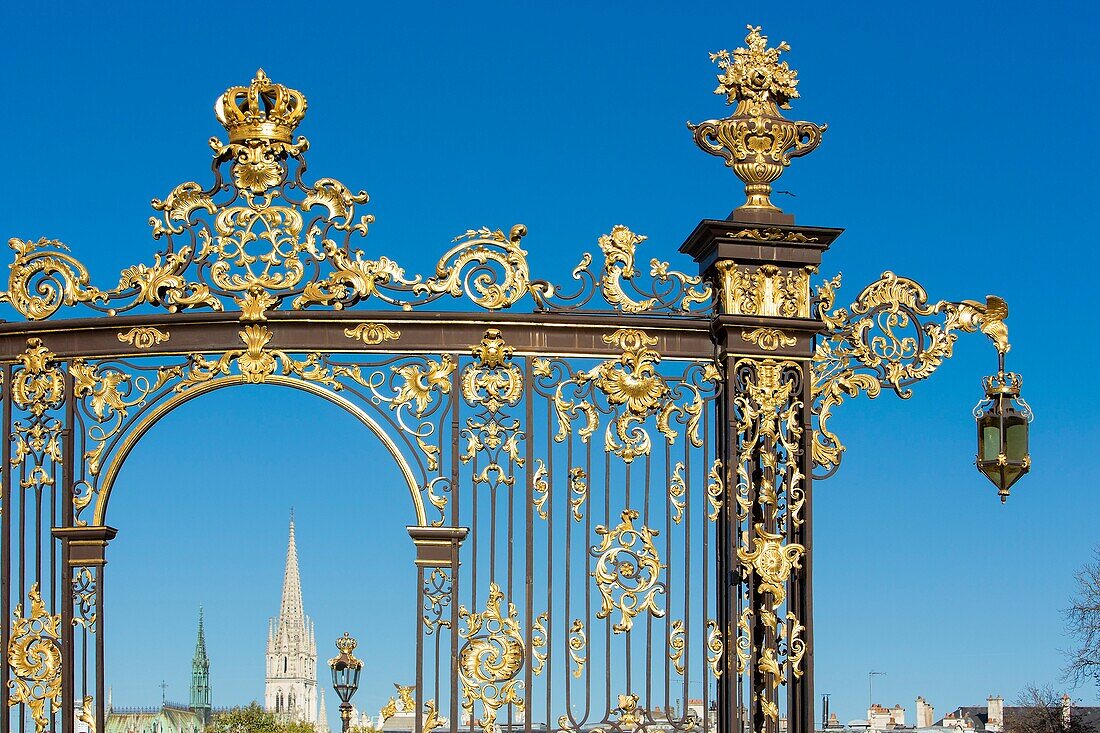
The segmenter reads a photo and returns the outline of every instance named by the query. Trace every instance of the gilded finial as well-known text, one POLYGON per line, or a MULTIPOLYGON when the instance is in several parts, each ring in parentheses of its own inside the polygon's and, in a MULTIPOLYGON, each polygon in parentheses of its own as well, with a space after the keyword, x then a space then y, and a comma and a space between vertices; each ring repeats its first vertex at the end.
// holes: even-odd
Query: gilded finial
POLYGON ((215 103, 215 115, 229 133, 230 142, 237 143, 247 140, 262 140, 287 143, 291 142, 294 131, 305 115, 307 103, 303 93, 270 81, 263 69, 259 69, 248 87, 238 86, 229 88, 215 103))
POLYGON ((785 41, 770 49, 760 27, 749 25, 745 42, 747 47, 710 53, 710 58, 722 72, 717 77, 719 84, 714 93, 726 96, 727 104, 736 105, 733 115, 722 119, 706 121, 697 125, 688 123, 697 145, 707 153, 723 157, 726 163, 745 184, 746 202, 730 216, 735 220, 776 223, 793 223, 793 217, 786 215, 770 201, 771 184, 778 179, 792 158, 804 155, 817 147, 827 126, 802 121, 793 123, 782 116, 779 109, 790 109, 790 100, 799 97, 797 72, 779 58, 782 53, 791 50, 785 41))

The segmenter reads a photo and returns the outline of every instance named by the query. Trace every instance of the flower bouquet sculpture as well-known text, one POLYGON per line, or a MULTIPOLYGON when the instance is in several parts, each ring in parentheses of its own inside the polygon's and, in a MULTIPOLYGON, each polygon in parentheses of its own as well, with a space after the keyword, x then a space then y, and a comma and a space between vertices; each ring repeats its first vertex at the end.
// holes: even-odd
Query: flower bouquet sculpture
POLYGON ((731 214, 730 219, 766 223, 793 223, 793 217, 785 214, 770 201, 771 184, 778 179, 792 158, 807 154, 818 146, 827 127, 804 121, 794 122, 782 117, 779 109, 790 109, 789 100, 798 97, 796 71, 778 59, 781 53, 791 49, 785 41, 774 48, 767 48, 768 38, 760 34, 760 27, 750 26, 745 40, 748 48, 712 53, 710 57, 722 71, 715 93, 727 95, 727 104, 737 104, 733 115, 722 119, 705 121, 697 125, 688 123, 696 142, 705 152, 722 157, 745 184, 746 202, 731 214))

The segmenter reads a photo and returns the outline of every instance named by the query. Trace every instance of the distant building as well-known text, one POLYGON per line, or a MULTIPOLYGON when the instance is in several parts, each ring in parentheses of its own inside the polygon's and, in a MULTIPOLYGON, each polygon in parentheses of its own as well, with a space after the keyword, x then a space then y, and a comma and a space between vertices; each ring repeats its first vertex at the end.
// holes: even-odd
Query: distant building
POLYGON ((200 607, 195 652, 192 665, 192 676, 189 705, 164 702, 160 708, 114 708, 109 695, 106 707, 106 733, 202 733, 209 722, 212 712, 209 673, 210 662, 206 651, 202 610, 200 607))
POLYGON ((290 522, 281 604, 279 616, 269 620, 266 660, 266 676, 264 706, 266 711, 275 713, 280 720, 318 724, 317 657, 313 623, 304 613, 295 538, 295 527, 292 514, 290 522))

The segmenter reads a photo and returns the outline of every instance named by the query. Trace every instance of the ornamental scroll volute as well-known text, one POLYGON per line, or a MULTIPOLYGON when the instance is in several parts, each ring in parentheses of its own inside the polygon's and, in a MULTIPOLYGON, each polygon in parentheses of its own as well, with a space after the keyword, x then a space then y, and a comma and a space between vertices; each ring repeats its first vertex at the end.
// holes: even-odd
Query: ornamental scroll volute
POLYGON ((476 723, 484 733, 497 733, 500 729, 497 722, 498 712, 507 705, 513 705, 518 712, 524 711, 523 681, 518 678, 525 661, 525 648, 519 617, 514 604, 506 601, 504 594, 496 583, 491 583, 485 609, 480 612, 471 612, 464 606, 459 608, 459 618, 465 622, 466 628, 458 632, 465 641, 458 653, 459 676, 463 693, 462 708, 473 715, 476 703, 481 705, 481 714, 476 723))
POLYGON ((813 414, 818 418, 812 447, 816 478, 827 478, 837 471, 845 447, 828 423, 833 409, 847 398, 862 394, 875 399, 885 386, 904 399, 912 395, 911 385, 931 376, 945 360, 951 357, 959 332, 981 332, 987 336, 1002 356, 1010 349, 1007 326, 1008 307, 1003 299, 990 295, 984 304, 976 301, 929 301, 926 291, 915 281, 887 271, 876 281, 864 288, 848 308, 834 308, 841 277, 837 276, 819 286, 816 298, 816 314, 826 325, 826 335, 819 341, 813 356, 813 414))
POLYGON ((8 698, 8 706, 25 704, 32 714, 36 733, 43 733, 49 726, 52 713, 61 706, 62 660, 60 646, 60 614, 49 614, 39 592, 39 585, 34 583, 28 593, 29 609, 22 602, 14 609, 9 641, 7 647, 7 656, 13 677, 9 683, 11 691, 8 698))

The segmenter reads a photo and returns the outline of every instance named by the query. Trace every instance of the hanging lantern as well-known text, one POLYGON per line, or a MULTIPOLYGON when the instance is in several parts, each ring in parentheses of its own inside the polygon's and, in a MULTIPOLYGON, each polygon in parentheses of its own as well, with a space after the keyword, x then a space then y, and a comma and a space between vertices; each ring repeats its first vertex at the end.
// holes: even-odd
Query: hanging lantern
POLYGON ((1030 407, 1020 395, 1022 380, 1019 375, 1001 370, 997 374, 983 379, 985 396, 975 407, 973 412, 977 422, 978 436, 978 450, 976 463, 980 471, 996 485, 1002 504, 1007 500, 1010 487, 1021 477, 1029 471, 1031 464, 1028 445, 1029 422, 1034 418, 1030 407))

